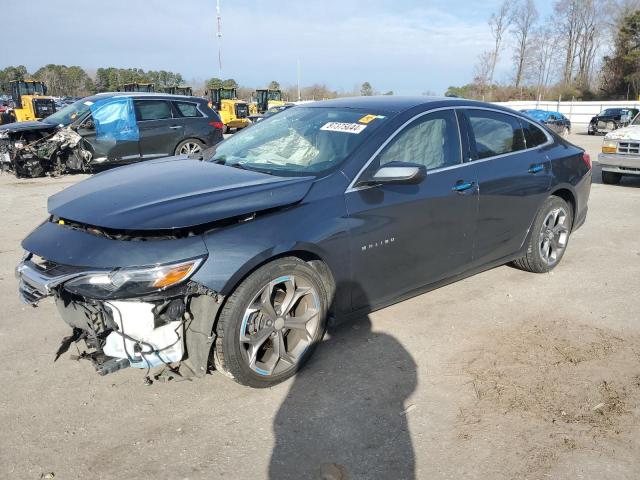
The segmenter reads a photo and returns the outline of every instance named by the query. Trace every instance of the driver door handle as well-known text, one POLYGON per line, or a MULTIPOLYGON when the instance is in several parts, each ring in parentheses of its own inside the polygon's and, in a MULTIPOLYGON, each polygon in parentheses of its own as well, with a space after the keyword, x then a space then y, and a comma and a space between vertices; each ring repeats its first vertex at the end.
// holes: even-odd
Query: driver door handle
POLYGON ((474 187, 475 183, 476 182, 472 182, 458 181, 452 188, 452 190, 456 192, 461 194, 470 189, 474 187))
POLYGON ((540 172, 544 170, 544 166, 541 164, 537 164, 533 165, 529 168, 528 173, 533 174, 535 174, 540 172))

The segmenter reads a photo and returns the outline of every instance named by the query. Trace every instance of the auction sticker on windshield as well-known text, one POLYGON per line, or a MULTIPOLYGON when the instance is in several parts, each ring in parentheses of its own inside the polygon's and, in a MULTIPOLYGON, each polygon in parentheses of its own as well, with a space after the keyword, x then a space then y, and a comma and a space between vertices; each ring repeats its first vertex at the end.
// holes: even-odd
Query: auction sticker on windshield
POLYGON ((366 127, 368 125, 364 125, 355 123, 329 122, 320 128, 320 130, 357 134, 361 133, 366 127))

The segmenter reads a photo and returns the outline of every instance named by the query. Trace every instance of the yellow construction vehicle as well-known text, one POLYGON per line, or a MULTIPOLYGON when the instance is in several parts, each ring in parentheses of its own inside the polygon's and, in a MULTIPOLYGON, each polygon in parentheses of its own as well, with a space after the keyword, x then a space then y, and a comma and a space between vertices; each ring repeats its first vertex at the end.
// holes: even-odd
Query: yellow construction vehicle
POLYGON ((209 97, 211 107, 218 113, 224 126, 223 132, 226 133, 231 129, 240 129, 249 126, 251 123, 249 119, 249 106, 247 102, 237 99, 236 88, 218 88, 209 90, 207 94, 209 97))
POLYGON ((169 86, 165 87, 160 87, 159 92, 174 95, 193 96, 192 87, 188 86, 169 86))
POLYGON ((265 89, 257 89, 255 93, 256 95, 256 103, 251 104, 251 115, 263 114, 269 109, 278 106, 283 106, 285 103, 282 98, 282 94, 281 90, 265 89))
POLYGON ((55 101, 52 97, 46 96, 47 88, 43 82, 31 80, 15 80, 9 82, 13 105, 13 109, 3 114, 0 118, 0 123, 5 123, 31 121, 47 117, 56 111, 55 101))
MULTIPOLYGON (((135 82, 133 83, 128 83, 123 85, 122 91, 127 92, 133 92, 152 93, 156 90, 153 83, 139 83, 135 82)), ((118 91, 121 91, 119 87, 118 91)))

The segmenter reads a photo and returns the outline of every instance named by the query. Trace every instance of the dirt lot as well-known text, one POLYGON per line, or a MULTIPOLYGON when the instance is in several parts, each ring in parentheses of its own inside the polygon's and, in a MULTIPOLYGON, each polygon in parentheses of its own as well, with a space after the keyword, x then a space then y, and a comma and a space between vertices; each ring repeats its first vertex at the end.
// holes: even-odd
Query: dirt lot
MULTIPOLYGON (((640 277, 640 180, 625 180, 617 187, 602 185, 596 168, 587 224, 574 234, 561 266, 549 275, 532 275, 504 266, 390 307, 331 332, 307 368, 297 377, 273 389, 257 391, 241 387, 216 374, 199 381, 143 384, 143 372, 132 369, 99 378, 89 364, 72 361, 66 356, 53 364, 54 351, 68 331, 49 301, 35 310, 18 303, 13 269, 21 254, 19 241, 46 216, 45 197, 83 178, 71 177, 26 181, 0 175, 0 207, 4 226, 0 232, 0 298, 4 313, 0 318, 0 370, 6 386, 0 391, 0 478, 20 479, 152 478, 157 479, 321 478, 382 479, 418 478, 423 479, 637 479, 640 471, 640 299, 637 288, 640 277)), ((595 160, 601 139, 578 134, 571 140, 588 148, 595 160)))

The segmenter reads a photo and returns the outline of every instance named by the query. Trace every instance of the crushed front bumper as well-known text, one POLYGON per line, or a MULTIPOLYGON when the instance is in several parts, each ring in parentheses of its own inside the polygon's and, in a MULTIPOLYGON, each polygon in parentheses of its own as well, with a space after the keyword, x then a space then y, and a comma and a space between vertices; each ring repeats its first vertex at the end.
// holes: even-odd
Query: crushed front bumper
POLYGON ((601 166, 603 171, 614 172, 629 175, 640 175, 640 155, 626 154, 612 154, 600 153, 598 157, 598 161, 601 166))
POLYGON ((189 318, 183 298, 173 297, 152 300, 142 299, 96 300, 72 295, 64 290, 64 283, 82 275, 104 272, 55 264, 27 254, 15 270, 19 281, 19 293, 21 301, 35 307, 40 301, 49 296, 53 297, 62 317, 73 330, 72 335, 64 339, 56 358, 66 351, 73 342, 84 341, 88 349, 79 357, 91 360, 99 373, 103 375, 129 366, 146 369, 159 366, 169 366, 181 361, 184 356, 184 324, 189 318))

